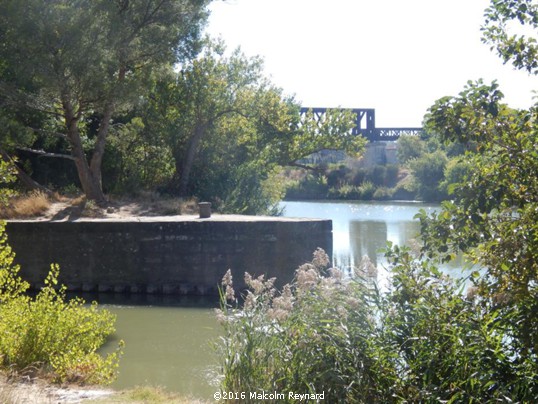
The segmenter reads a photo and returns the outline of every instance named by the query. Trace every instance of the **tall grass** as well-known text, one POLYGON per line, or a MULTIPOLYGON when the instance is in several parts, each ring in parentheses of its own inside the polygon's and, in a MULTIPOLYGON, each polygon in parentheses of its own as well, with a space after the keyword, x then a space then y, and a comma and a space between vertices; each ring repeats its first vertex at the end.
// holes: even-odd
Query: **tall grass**
MULTIPOLYGON (((273 286, 275 279, 253 278, 247 274, 245 279, 250 289, 244 297, 243 307, 237 306, 231 292, 230 277, 223 281, 229 293, 223 293, 218 318, 225 328, 225 335, 220 346, 223 374, 222 391, 260 391, 293 392, 323 394, 326 402, 348 402, 358 395, 370 398, 376 375, 370 363, 370 338, 376 327, 376 322, 369 309, 377 294, 362 282, 347 282, 342 272, 334 268, 328 269, 328 257, 321 249, 314 253, 313 261, 300 267, 296 273, 295 282, 286 286, 278 293, 273 286)), ((247 397, 245 402, 257 402, 252 400, 247 397)))
POLYGON ((46 212, 51 207, 51 197, 40 191, 36 191, 25 195, 16 196, 10 199, 8 204, 4 206, 0 206, 0 217, 7 219, 10 218, 30 218, 39 216, 46 212))
MULTIPOLYGON (((321 249, 315 252, 313 261, 298 268, 294 281, 278 291, 273 287, 274 279, 254 278, 246 274, 248 288, 242 306, 234 296, 230 274, 223 279, 221 306, 216 316, 224 327, 225 334, 219 346, 223 377, 221 391, 270 392, 284 393, 284 402, 294 402, 287 392, 322 394, 325 401, 333 403, 468 402, 532 402, 538 395, 538 360, 519 356, 513 334, 498 321, 501 314, 490 301, 463 294, 462 281, 454 280, 442 273, 431 263, 419 260, 406 248, 390 247, 386 253, 391 271, 391 284, 387 292, 381 293, 361 272, 348 277, 335 268, 328 268, 328 259, 321 249)), ((240 402, 257 402, 248 396, 240 402)))

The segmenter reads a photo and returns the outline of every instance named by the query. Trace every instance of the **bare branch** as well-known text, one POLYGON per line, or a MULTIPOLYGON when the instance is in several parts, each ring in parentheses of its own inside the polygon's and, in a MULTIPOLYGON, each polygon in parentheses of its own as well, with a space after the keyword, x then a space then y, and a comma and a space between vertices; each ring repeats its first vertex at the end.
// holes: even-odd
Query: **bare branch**
POLYGON ((73 160, 75 160, 76 159, 72 156, 67 154, 55 153, 47 152, 43 150, 39 150, 23 147, 17 147, 17 151, 18 150, 24 151, 40 155, 41 156, 47 157, 62 158, 73 160))

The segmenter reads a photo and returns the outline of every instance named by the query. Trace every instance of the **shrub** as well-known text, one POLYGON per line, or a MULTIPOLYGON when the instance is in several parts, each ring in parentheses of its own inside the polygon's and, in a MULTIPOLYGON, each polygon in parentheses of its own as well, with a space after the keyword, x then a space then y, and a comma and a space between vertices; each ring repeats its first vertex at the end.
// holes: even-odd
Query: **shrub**
POLYGON ((352 181, 350 181, 352 185, 360 185, 365 179, 367 174, 367 170, 364 168, 358 167, 350 174, 351 180, 352 181))
MULTIPOLYGON (((229 272, 225 277, 221 297, 221 307, 217 315, 224 327, 225 336, 218 350, 224 375, 221 387, 223 391, 307 392, 313 394, 325 393, 323 398, 328 402, 352 402, 353 398, 362 395, 368 398, 370 390, 378 388, 371 383, 374 376, 369 365, 370 339, 375 327, 375 320, 368 313, 368 292, 361 283, 345 282, 343 273, 331 268, 329 276, 323 276, 329 261, 323 250, 318 250, 314 255, 313 261, 300 267, 297 271, 294 284, 286 285, 278 295, 273 286, 274 279, 254 278, 245 273, 245 280, 250 289, 245 296, 242 310, 236 306, 229 272)), ((242 402, 259 402, 247 396, 242 402)), ((286 396, 284 402, 295 402, 286 396)))
POLYGON ((373 195, 373 199, 378 200, 387 200, 391 199, 394 193, 394 190, 390 188, 384 187, 380 187, 375 190, 375 191, 373 195))
POLYGON ((286 191, 286 199, 323 199, 327 197, 328 189, 326 177, 309 174, 300 181, 292 184, 291 184, 286 191))
POLYGON ((441 151, 436 151, 436 152, 424 154, 419 158, 413 160, 409 163, 415 183, 418 196, 425 201, 439 201, 445 198, 447 196, 440 189, 440 184, 444 179, 445 168, 448 162, 446 155, 441 151))
POLYGON ((360 199, 365 200, 371 200, 373 197, 375 190, 375 186, 372 182, 366 181, 364 181, 359 187, 360 199))
MULTIPOLYGON (((334 268, 327 269, 329 260, 322 250, 315 251, 313 261, 297 269, 294 281, 276 292, 273 279, 245 277, 248 287, 242 308, 234 297, 230 273, 225 276, 221 296, 221 308, 217 314, 224 328, 224 337, 219 347, 223 375, 221 391, 305 392, 314 395, 323 393, 323 399, 330 402, 368 403, 429 402, 532 402, 538 393, 538 363, 535 358, 518 355, 518 342, 499 321, 500 314, 493 301, 462 293, 464 280, 455 280, 439 271, 432 262, 420 260, 408 249, 389 246, 385 254, 391 269, 390 286, 381 294, 373 283, 366 281, 363 272, 348 276, 334 268)), ((241 402, 257 402, 248 396, 241 402)), ((285 396, 282 402, 295 402, 285 396)))
MULTIPOLYGON (((64 286, 57 288, 59 269, 58 265, 52 265, 44 286, 38 294, 33 298, 25 294, 29 285, 18 276, 19 266, 14 264, 14 254, 7 242, 4 222, 0 223, 0 369, 16 372, 33 368, 46 371, 57 382, 96 383, 110 383, 115 377, 122 342, 118 351, 103 358, 96 352, 114 330, 113 326, 115 318, 109 311, 98 309, 96 303, 87 308, 81 298, 67 301, 64 286)), ((0 179, 6 166, 0 165, 0 179)))
POLYGON ((45 285, 34 299, 23 294, 28 285, 17 276, 18 267, 2 268, 2 276, 0 280, 0 316, 3 320, 0 324, 0 333, 3 337, 0 341, 0 364, 5 369, 20 371, 32 366, 49 372, 54 381, 69 382, 96 384, 109 383, 114 380, 119 357, 119 351, 104 358, 97 353, 97 349, 103 345, 108 335, 114 332, 113 326, 115 318, 109 311, 98 309, 96 302, 87 307, 82 299, 66 300, 65 287, 55 289, 59 272, 58 265, 52 265, 49 274, 45 280, 45 285))
POLYGON ((369 169, 366 178, 366 180, 371 182, 375 185, 378 186, 382 186, 386 184, 386 178, 387 170, 385 166, 383 165, 375 165, 369 169))
POLYGON ((385 181, 385 185, 389 187, 393 187, 397 184, 398 180, 399 172, 400 170, 398 165, 394 164, 387 164, 386 167, 385 181))
POLYGON ((426 147, 425 142, 416 136, 401 136, 397 142, 397 154, 398 160, 400 164, 405 164, 412 160, 417 158, 426 153, 426 147))
POLYGON ((360 194, 359 187, 347 184, 345 184, 338 188, 331 188, 328 193, 328 197, 332 199, 356 200, 360 199, 360 194))

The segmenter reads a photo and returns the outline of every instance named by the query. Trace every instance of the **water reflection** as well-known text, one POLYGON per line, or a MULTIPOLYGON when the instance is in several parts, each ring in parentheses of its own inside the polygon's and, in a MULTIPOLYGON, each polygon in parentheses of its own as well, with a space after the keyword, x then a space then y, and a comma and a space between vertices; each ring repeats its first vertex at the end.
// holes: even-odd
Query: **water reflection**
POLYGON ((375 266, 381 266, 385 264, 384 256, 379 250, 385 248, 387 241, 400 245, 409 245, 419 234, 419 222, 413 217, 422 209, 430 212, 438 207, 434 205, 406 202, 375 203, 369 202, 283 202, 284 215, 290 217, 302 217, 331 219, 333 223, 333 264, 340 268, 351 268, 357 265, 366 254, 375 266))
POLYGON ((364 221, 353 220, 349 224, 350 250, 349 252, 351 265, 355 265, 360 262, 361 258, 365 255, 369 257, 372 263, 377 266, 378 264, 378 251, 379 249, 387 239, 387 225, 385 222, 377 221, 364 221))

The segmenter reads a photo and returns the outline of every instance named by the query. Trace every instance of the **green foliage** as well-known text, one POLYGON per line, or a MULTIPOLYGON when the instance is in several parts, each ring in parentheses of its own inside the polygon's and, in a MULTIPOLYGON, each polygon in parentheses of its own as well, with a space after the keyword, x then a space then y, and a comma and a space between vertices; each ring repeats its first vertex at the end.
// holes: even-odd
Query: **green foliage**
MULTIPOLYGON (((222 390, 303 390, 315 393, 322 390, 328 393, 330 402, 488 402, 534 402, 538 394, 538 226, 538 104, 527 111, 512 110, 500 103, 502 95, 495 82, 489 86, 480 81, 469 83, 459 96, 439 99, 429 111, 425 124, 429 132, 437 134, 445 141, 458 142, 467 150, 464 158, 453 158, 449 163, 437 140, 427 142, 427 152, 408 160, 423 195, 439 193, 438 182, 446 174, 442 187, 451 192, 452 200, 443 202, 441 210, 429 216, 423 211, 419 215, 424 246, 416 255, 408 249, 390 245, 386 252, 390 273, 388 290, 381 295, 358 277, 345 279, 334 269, 328 277, 321 276, 319 266, 314 263, 303 266, 296 272, 296 281, 277 294, 270 282, 246 282, 251 286, 241 310, 230 304, 223 297, 220 315, 226 332, 222 346, 224 379, 222 390), (455 281, 438 269, 437 263, 451 259, 461 250, 482 270, 471 272, 469 278, 455 281)), ((502 30, 489 32, 501 46, 499 51, 507 58, 515 57, 515 65, 535 72, 537 64, 532 40, 527 53, 521 42, 503 36, 504 24, 513 18, 537 26, 536 6, 527 1, 493 0, 487 15, 487 24, 496 24, 502 30)))
POLYGON ((441 151, 437 151, 433 153, 427 153, 409 162, 409 166, 412 172, 414 179, 414 183, 415 189, 419 198, 425 201, 439 201, 445 198, 445 195, 442 193, 439 184, 443 181, 445 168, 448 162, 446 155, 441 151))
MULTIPOLYGON (((273 287, 274 279, 254 278, 246 274, 245 279, 250 288, 245 297, 243 308, 237 308, 231 290, 231 276, 225 277, 218 316, 226 332, 219 349, 224 376, 221 386, 223 391, 260 391, 325 393, 324 399, 330 402, 351 402, 360 394, 367 397, 380 386, 373 382, 369 364, 370 342, 375 322, 368 314, 368 293, 362 293, 363 286, 359 283, 348 283, 343 281, 343 274, 334 269, 328 278, 321 275, 327 268, 328 260, 324 252, 319 250, 315 253, 313 262, 302 266, 296 271, 296 281, 290 285, 286 285, 279 294, 273 287)), ((243 402, 258 402, 247 397, 243 402)), ((295 402, 287 397, 282 402, 295 402)))
POLYGON ((356 200, 360 200, 360 192, 358 187, 353 185, 345 184, 337 188, 330 188, 328 194, 328 198, 331 199, 356 200))
MULTIPOLYGON (((60 139, 69 152, 61 153, 61 157, 74 161, 82 188, 88 199, 105 202, 101 182, 101 165, 112 121, 116 113, 128 109, 145 91, 149 77, 164 67, 195 55, 199 49, 201 28, 207 17, 207 1, 168 0, 164 1, 146 0, 116 1, 48 1, 29 0, 24 2, 4 1, 0 3, 0 97, 21 125, 48 138, 60 139), (32 117, 46 116, 36 126, 23 119, 27 110, 32 117), (50 120, 57 120, 52 129, 43 123, 50 120)), ((15 138, 16 146, 26 146, 21 139, 15 138)))
MULTIPOLYGON (((57 382, 96 383, 111 383, 116 375, 121 346, 118 351, 104 358, 96 352, 114 330, 113 326, 115 318, 109 311, 99 309, 94 302, 89 308, 82 299, 67 300, 64 286, 58 287, 59 265, 52 265, 44 286, 34 298, 25 295, 30 285, 21 279, 18 273, 21 268, 13 262, 15 256, 7 242, 4 222, 0 223, 0 369, 12 371, 22 371, 31 367, 41 368, 51 373, 57 382)), ((0 164, 0 179, 4 182, 12 179, 6 164, 0 164)))
POLYGON ((145 126, 140 117, 135 117, 128 123, 117 128, 107 147, 107 153, 103 163, 104 183, 104 188, 115 192, 135 194, 144 190, 152 190, 163 188, 172 180, 174 173, 174 166, 171 151, 162 138, 145 126))
POLYGON ((0 205, 5 206, 8 202, 9 197, 13 196, 14 192, 9 188, 8 189, 8 184, 14 182, 16 177, 15 176, 15 170, 12 165, 5 161, 0 158, 0 205))
POLYGON ((364 200, 370 200, 372 199, 375 192, 375 186, 372 182, 368 181, 364 181, 359 187, 358 190, 360 194, 360 198, 364 200))
MULTIPOLYGON (((224 379, 221 384, 222 391, 302 391, 314 394, 325 393, 324 399, 330 402, 362 403, 433 402, 491 402, 502 401, 531 402, 538 391, 538 366, 535 358, 521 358, 510 333, 500 321, 502 314, 492 301, 462 293, 464 280, 456 281, 439 271, 433 263, 418 259, 409 249, 389 246, 386 253, 391 273, 389 289, 382 294, 363 277, 371 263, 364 261, 351 278, 334 268, 327 269, 329 260, 321 250, 316 251, 313 261, 297 269, 294 282, 277 291, 273 286, 275 279, 254 278, 245 273, 245 279, 249 289, 243 297, 243 307, 237 305, 229 273, 223 280, 220 310, 216 313, 225 333, 218 347, 224 379)), ((287 397, 282 402, 295 402, 287 397)))
POLYGON ((444 141, 456 141, 463 144, 468 144, 472 142, 477 142, 479 147, 482 142, 491 138, 491 134, 500 131, 502 127, 495 128, 496 122, 493 118, 511 115, 505 104, 500 104, 503 94, 495 81, 489 85, 485 84, 481 79, 475 82, 469 81, 462 92, 456 97, 444 97, 436 101, 425 116, 425 128, 430 132, 439 134, 444 141))
MULTIPOLYGON (((396 383, 398 401, 425 402, 490 402, 503 401, 532 402, 538 391, 538 369, 536 358, 522 357, 511 329, 506 327, 504 314, 493 300, 484 299, 472 294, 472 288, 466 295, 462 294, 465 279, 455 281, 438 269, 433 261, 419 260, 406 248, 391 247, 385 252, 391 267, 391 287, 383 303, 381 319, 383 329, 381 346, 396 360, 395 364, 399 374, 404 375, 396 383)), ((481 278, 477 273, 473 273, 470 282, 481 278)))
POLYGON ((397 155, 399 163, 404 165, 411 160, 419 157, 426 152, 426 146, 423 140, 416 136, 401 136, 397 142, 397 155))
MULTIPOLYGON (((425 124, 442 135, 446 139, 465 143, 474 142, 477 147, 468 149, 465 158, 469 165, 465 178, 453 191, 453 201, 444 203, 441 212, 428 216, 423 212, 420 216, 425 255, 449 261, 458 251, 463 251, 471 261, 484 268, 485 275, 476 280, 477 292, 483 300, 495 308, 497 315, 496 321, 503 330, 512 350, 508 355, 512 359, 511 368, 520 371, 524 380, 537 379, 534 369, 538 356, 538 337, 534 328, 538 320, 537 300, 538 296, 538 215, 538 183, 536 173, 538 169, 538 155, 535 147, 538 142, 538 104, 527 110, 512 110, 501 102, 502 96, 496 83, 485 85, 481 81, 474 83, 470 82, 458 96, 440 99, 430 108, 425 124)), ((518 2, 498 0, 493 2, 487 13, 487 24, 494 29, 485 33, 500 45, 498 49, 506 60, 512 57, 515 66, 536 72, 536 56, 531 45, 526 53, 518 44, 524 43, 504 35, 505 24, 513 18, 523 23, 530 22, 536 28, 536 7, 525 1, 518 2)), ((531 382, 528 387, 536 389, 531 382)))
POLYGON ((287 185, 286 198, 291 199, 327 199, 360 200, 370 200, 374 199, 383 200, 391 199, 394 193, 393 187, 396 185, 399 171, 398 165, 391 164, 385 165, 376 165, 366 168, 358 166, 353 166, 349 163, 336 166, 329 166, 325 171, 324 177, 308 175, 297 181, 287 185))
POLYGON ((538 5, 531 0, 492 0, 490 7, 486 10, 485 17, 485 23, 482 28, 483 34, 483 41, 489 44, 496 49, 499 56, 503 59, 504 63, 511 62, 515 68, 527 70, 530 74, 538 74, 538 43, 536 37, 538 33, 538 5), (527 32, 521 33, 514 27, 516 24, 527 29, 527 32))
POLYGON ((19 266, 13 263, 15 255, 12 251, 10 246, 7 243, 7 236, 5 232, 5 223, 0 221, 0 286, 1 284, 0 293, 0 305, 24 293, 28 289, 29 285, 28 283, 23 281, 18 275, 20 269, 19 266))
POLYGON ((229 192, 223 194, 222 199, 217 207, 221 212, 252 215, 259 214, 265 214, 276 215, 280 213, 278 206, 278 202, 282 199, 284 192, 283 184, 278 176, 276 171, 271 173, 265 172, 265 167, 261 167, 254 162, 250 162, 250 164, 244 164, 235 168, 234 177, 234 183, 229 192))
POLYGON ((451 195, 455 193, 457 189, 463 185, 466 179, 469 175, 472 168, 470 161, 464 157, 457 157, 449 160, 446 166, 444 174, 444 180, 440 183, 439 187, 442 192, 447 195, 451 195))
POLYGON ((298 160, 322 149, 339 149, 354 153, 360 152, 365 143, 364 139, 350 135, 354 117, 348 111, 330 110, 323 122, 318 122, 313 114, 309 114, 301 121, 298 104, 292 99, 284 96, 281 89, 275 87, 264 77, 262 60, 258 58, 247 58, 239 49, 227 54, 223 43, 208 41, 203 52, 199 57, 183 64, 180 72, 156 83, 153 94, 147 101, 142 112, 145 128, 159 128, 175 161, 174 182, 170 188, 172 192, 183 194, 193 194, 199 198, 211 201, 223 211, 267 213, 282 193, 275 175, 282 167, 298 164, 298 160))
POLYGON ((488 133, 488 137, 480 143, 480 153, 469 153, 467 158, 472 168, 465 183, 461 184, 455 193, 453 202, 443 204, 443 211, 429 217, 423 214, 420 218, 427 251, 440 251, 448 260, 455 251, 465 251, 471 260, 488 269, 487 275, 479 287, 483 295, 493 299, 498 298, 506 311, 504 321, 517 332, 517 339, 528 354, 536 355, 538 348, 538 339, 529 326, 538 320, 535 303, 537 297, 538 252, 537 223, 538 199, 538 184, 535 173, 538 169, 538 157, 536 153, 537 135, 536 126, 537 108, 527 112, 517 111, 490 119, 486 126, 503 128, 488 133), (517 321, 511 316, 518 316, 517 321))
POLYGON ((286 198, 291 199, 323 199, 329 194, 329 190, 326 178, 323 176, 315 175, 308 173, 303 179, 295 182, 287 187, 286 194, 286 198))
POLYGON ((3 268, 0 280, 0 294, 2 302, 0 306, 0 333, 3 337, 0 341, 0 364, 2 368, 18 371, 34 366, 52 372, 55 380, 59 382, 70 382, 94 384, 109 383, 113 381, 116 375, 119 356, 119 351, 104 358, 96 353, 113 331, 114 316, 107 311, 98 309, 96 303, 87 308, 81 299, 66 300, 65 287, 56 288, 59 271, 58 265, 52 265, 44 286, 34 299, 23 294, 27 286, 16 274, 19 268, 3 268))
POLYGON ((393 196, 395 191, 393 189, 386 187, 377 187, 372 197, 375 200, 390 200, 393 196))

